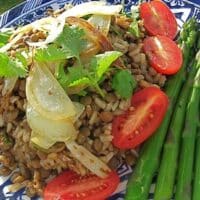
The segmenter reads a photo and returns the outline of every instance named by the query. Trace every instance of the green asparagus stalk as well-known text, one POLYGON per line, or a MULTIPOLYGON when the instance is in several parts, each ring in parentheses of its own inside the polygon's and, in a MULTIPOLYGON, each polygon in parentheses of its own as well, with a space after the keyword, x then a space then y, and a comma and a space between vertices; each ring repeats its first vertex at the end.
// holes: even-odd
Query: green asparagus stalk
POLYGON ((176 75, 169 79, 166 86, 165 91, 168 96, 170 100, 170 105, 165 117, 161 125, 156 132, 144 145, 142 150, 140 154, 140 158, 137 164, 133 174, 130 178, 127 187, 126 195, 125 196, 125 200, 147 200, 149 191, 153 176, 158 167, 159 163, 159 158, 162 148, 163 143, 167 132, 168 127, 175 103, 185 79, 185 72, 191 57, 190 54, 190 50, 194 44, 196 40, 197 30, 195 21, 192 19, 183 27, 183 31, 181 36, 180 43, 183 48, 184 62, 182 67, 180 71, 176 75))
POLYGON ((174 184, 177 169, 179 149, 181 136, 181 133, 183 129, 184 124, 186 107, 187 105, 189 96, 193 85, 192 84, 195 77, 196 71, 197 73, 198 68, 200 68, 200 60, 195 59, 195 61, 193 62, 191 70, 189 71, 187 81, 184 85, 182 89, 175 108, 170 126, 168 132, 166 143, 165 143, 163 152, 162 159, 159 170, 156 186, 154 197, 155 200, 170 200, 173 194, 174 184))
POLYGON ((182 136, 182 144, 180 154, 180 158, 178 168, 177 184, 176 185, 175 200, 191 200, 192 198, 192 178, 193 168, 194 158, 195 142, 197 131, 199 119, 199 113, 200 91, 200 68, 199 68, 195 77, 195 78, 190 98, 189 102, 187 106, 186 114, 185 125, 182 136))
MULTIPOLYGON (((197 135, 196 148, 195 164, 194 182, 193 187, 193 194, 192 199, 195 200, 200 199, 200 189, 199 191, 200 185, 200 129, 199 127, 197 135)), ((200 117, 200 113, 199 111, 199 115, 200 117)))

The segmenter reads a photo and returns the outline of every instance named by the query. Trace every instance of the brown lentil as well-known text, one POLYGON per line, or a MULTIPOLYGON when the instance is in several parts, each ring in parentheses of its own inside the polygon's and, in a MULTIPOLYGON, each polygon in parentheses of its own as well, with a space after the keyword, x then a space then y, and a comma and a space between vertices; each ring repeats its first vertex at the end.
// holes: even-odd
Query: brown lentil
POLYGON ((12 171, 7 167, 3 166, 1 167, 0 168, 0 175, 3 176, 8 176, 12 171))
POLYGON ((133 166, 131 165, 135 164, 136 160, 136 158, 133 154, 129 153, 128 152, 125 156, 125 161, 126 159, 127 164, 133 166))
POLYGON ((93 148, 98 152, 100 152, 102 150, 103 144, 101 141, 102 140, 96 139, 95 139, 93 143, 93 148))
POLYGON ((113 117, 113 116, 112 112, 106 111, 100 113, 100 118, 102 121, 107 123, 112 121, 113 117))
POLYGON ((90 129, 87 127, 84 127, 80 128, 80 134, 84 135, 86 137, 90 136, 90 129))
POLYGON ((112 169, 117 169, 117 168, 122 162, 122 161, 119 157, 115 156, 113 156, 108 163, 108 166, 112 169))
POLYGON ((37 34, 33 34, 30 39, 31 39, 32 42, 38 42, 39 38, 37 34))
POLYGON ((91 105, 92 103, 92 98, 89 96, 84 96, 86 97, 82 97, 80 101, 80 103, 81 103, 86 106, 87 105, 91 105))
POLYGON ((82 145, 82 143, 83 145, 86 140, 86 136, 80 133, 79 132, 77 139, 78 144, 82 145))

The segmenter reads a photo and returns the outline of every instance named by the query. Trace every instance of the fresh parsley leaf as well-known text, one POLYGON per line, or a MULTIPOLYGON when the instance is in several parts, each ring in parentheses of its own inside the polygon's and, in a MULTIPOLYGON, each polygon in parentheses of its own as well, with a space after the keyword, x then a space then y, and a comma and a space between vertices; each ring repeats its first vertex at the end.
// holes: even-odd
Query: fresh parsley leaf
POLYGON ((50 45, 46 48, 38 49, 35 55, 35 59, 40 62, 52 62, 60 60, 63 60, 67 58, 68 57, 66 52, 62 49, 57 47, 58 46, 51 44, 53 45, 50 45))
POLYGON ((25 77, 27 73, 26 66, 24 66, 24 59, 22 55, 15 59, 11 58, 5 53, 0 53, 0 76, 3 77, 11 77, 15 76, 20 77, 25 77))
POLYGON ((135 88, 136 88, 136 82, 130 72, 126 70, 119 70, 114 76, 112 80, 112 87, 116 92, 118 94, 123 98, 125 98, 127 99, 131 97, 135 88))
POLYGON ((86 40, 84 38, 85 35, 84 30, 74 26, 68 26, 66 25, 63 30, 63 31, 59 36, 55 42, 58 45, 62 47, 62 48, 67 54, 69 56, 77 58, 80 64, 80 54, 83 50, 86 44, 86 40))
POLYGON ((135 20, 130 24, 129 31, 129 32, 133 34, 136 38, 139 38, 141 34, 140 31, 139 27, 138 22, 139 21, 135 20))
POLYGON ((8 41, 12 33, 9 31, 5 32, 0 32, 0 47, 1 47, 8 43, 8 41))

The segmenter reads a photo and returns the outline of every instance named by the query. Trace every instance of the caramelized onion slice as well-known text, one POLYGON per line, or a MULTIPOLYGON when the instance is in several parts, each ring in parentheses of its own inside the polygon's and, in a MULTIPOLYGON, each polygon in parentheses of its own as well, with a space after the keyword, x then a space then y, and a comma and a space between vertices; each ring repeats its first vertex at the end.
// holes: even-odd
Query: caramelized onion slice
POLYGON ((47 118, 57 120, 73 118, 76 114, 76 110, 74 105, 64 90, 54 77, 45 64, 41 64, 41 62, 39 66, 36 62, 32 67, 32 71, 31 71, 26 83, 26 93, 28 101, 29 104, 39 113, 47 118))
MULTIPOLYGON (((44 138, 45 141, 47 141, 46 145, 40 144, 39 145, 39 140, 36 144, 41 147, 45 149, 45 148, 49 148, 56 142, 65 142, 71 140, 75 140, 77 133, 73 125, 73 122, 69 120, 55 120, 49 119, 43 116, 32 108, 29 104, 27 107, 26 117, 27 115, 27 120, 32 130, 37 136, 37 137, 44 138)), ((41 141, 41 142, 45 143, 42 141, 41 141)))
POLYGON ((84 147, 80 145, 79 145, 75 142, 68 142, 70 143, 66 143, 67 148, 69 149, 73 156, 75 158, 80 161, 83 165, 93 173, 102 178, 105 178, 108 174, 110 171, 109 167, 102 161, 98 158, 95 156, 84 147))
POLYGON ((106 2, 100 1, 90 1, 92 2, 88 2, 77 5, 68 10, 67 10, 61 14, 58 18, 63 19, 64 17, 64 19, 71 16, 82 17, 91 14, 109 15, 114 15, 119 14, 119 13, 122 9, 122 5, 106 5, 106 2))

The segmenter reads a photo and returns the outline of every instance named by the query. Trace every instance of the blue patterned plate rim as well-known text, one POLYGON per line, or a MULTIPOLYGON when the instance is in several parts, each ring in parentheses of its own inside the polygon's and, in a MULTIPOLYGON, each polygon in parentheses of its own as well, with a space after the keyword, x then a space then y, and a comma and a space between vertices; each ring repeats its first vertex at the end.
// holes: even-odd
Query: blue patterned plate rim
MULTIPOLYGON (((88 1, 89 0, 28 0, 19 4, 15 7, 7 11, 0 16, 0 28, 21 25, 30 23, 44 16, 47 8, 57 9, 61 7, 66 3, 77 4, 88 1)), ((163 0, 172 10, 175 13, 179 27, 182 27, 183 23, 189 19, 189 18, 194 17, 197 19, 198 23, 200 23, 200 0, 163 0)), ((30 200, 26 195, 24 190, 21 190, 15 193, 11 193, 7 192, 7 186, 12 183, 8 177, 0 177, 0 200, 30 200)), ((119 167, 118 172, 120 176, 121 181, 119 186, 113 195, 108 200, 123 200, 126 186, 128 178, 132 172, 132 170, 130 166, 124 164, 119 167)), ((125 0, 125 5, 126 11, 129 11, 131 6, 137 4, 139 0, 125 0)), ((113 4, 119 4, 124 0, 107 0, 108 3, 113 4)), ((154 185, 153 183, 149 195, 149 199, 153 199, 154 185)), ((36 197, 31 199, 34 200, 38 200, 42 198, 36 197)))

